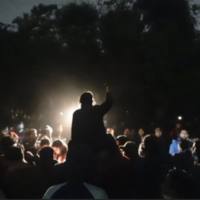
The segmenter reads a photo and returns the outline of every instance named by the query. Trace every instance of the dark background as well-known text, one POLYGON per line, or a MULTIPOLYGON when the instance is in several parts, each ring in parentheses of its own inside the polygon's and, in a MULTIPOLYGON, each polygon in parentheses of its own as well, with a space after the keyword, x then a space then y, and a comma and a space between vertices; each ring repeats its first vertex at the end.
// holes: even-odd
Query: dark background
POLYGON ((114 98, 114 107, 107 117, 109 126, 117 125, 126 126, 144 126, 153 127, 160 125, 167 128, 173 126, 179 115, 183 116, 184 123, 198 124, 200 116, 200 33, 195 28, 196 18, 199 14, 199 6, 185 0, 111 0, 101 1, 96 6, 85 3, 78 4, 70 3, 61 7, 54 5, 39 5, 32 8, 31 12, 20 17, 14 18, 11 25, 0 23, 0 30, 0 123, 1 127, 16 124, 23 120, 31 126, 40 126, 47 123, 54 124, 59 123, 59 113, 71 106, 73 107, 78 104, 78 96, 85 90, 92 90, 98 104, 104 100, 105 87, 109 86, 114 98))

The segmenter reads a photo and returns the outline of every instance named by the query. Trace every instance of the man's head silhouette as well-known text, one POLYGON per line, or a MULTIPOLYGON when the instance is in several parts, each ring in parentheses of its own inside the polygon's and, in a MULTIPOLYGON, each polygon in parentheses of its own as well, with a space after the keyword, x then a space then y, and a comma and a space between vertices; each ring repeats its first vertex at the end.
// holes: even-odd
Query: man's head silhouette
POLYGON ((92 92, 85 92, 81 95, 80 99, 80 103, 83 105, 92 105, 93 101, 93 96, 92 92))

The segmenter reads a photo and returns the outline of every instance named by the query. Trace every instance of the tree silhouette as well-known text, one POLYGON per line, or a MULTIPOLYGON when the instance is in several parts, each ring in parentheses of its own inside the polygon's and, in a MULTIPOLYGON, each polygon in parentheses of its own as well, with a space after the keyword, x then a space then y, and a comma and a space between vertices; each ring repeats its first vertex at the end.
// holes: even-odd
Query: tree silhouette
POLYGON ((199 14, 199 6, 185 0, 100 0, 97 7, 86 3, 77 4, 70 3, 61 7, 54 5, 45 5, 41 4, 33 7, 30 13, 26 13, 21 17, 14 19, 12 25, 0 24, 0 52, 2 57, 0 61, 1 67, 1 90, 8 98, 1 100, 2 105, 6 104, 13 105, 11 102, 21 106, 25 105, 30 112, 35 112, 33 108, 37 101, 38 89, 45 79, 52 74, 61 74, 48 80, 47 87, 52 88, 59 76, 66 74, 70 76, 74 75, 83 82, 101 87, 109 84, 116 96, 115 110, 120 110, 121 118, 125 117, 136 120, 152 120, 167 119, 184 110, 190 116, 193 112, 200 116, 197 110, 200 98, 198 94, 199 86, 199 67, 200 33, 195 29, 196 23, 195 19, 199 14), (18 31, 15 31, 14 26, 18 26, 18 31), (126 114, 127 109, 129 114, 126 114))

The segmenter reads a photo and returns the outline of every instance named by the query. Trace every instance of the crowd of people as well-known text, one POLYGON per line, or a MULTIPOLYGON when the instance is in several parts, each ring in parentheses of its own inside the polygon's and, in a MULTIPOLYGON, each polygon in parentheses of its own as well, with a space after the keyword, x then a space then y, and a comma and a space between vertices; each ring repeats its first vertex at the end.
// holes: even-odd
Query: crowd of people
POLYGON ((117 199, 121 198, 134 199, 196 199, 200 198, 200 140, 196 139, 189 139, 188 131, 180 128, 170 133, 170 137, 167 140, 163 135, 161 128, 157 127, 154 134, 147 134, 144 129, 140 128, 137 133, 132 128, 126 128, 121 135, 116 136, 113 128, 105 128, 103 122, 103 117, 111 108, 113 101, 109 92, 107 90, 105 103, 98 105, 93 105, 93 94, 89 92, 83 93, 80 98, 81 109, 74 112, 73 117, 71 135, 71 139, 68 143, 59 133, 56 137, 52 137, 53 130, 50 126, 46 126, 43 130, 31 129, 26 130, 21 134, 12 129, 2 132, 0 139, 0 199, 88 199, 117 199))

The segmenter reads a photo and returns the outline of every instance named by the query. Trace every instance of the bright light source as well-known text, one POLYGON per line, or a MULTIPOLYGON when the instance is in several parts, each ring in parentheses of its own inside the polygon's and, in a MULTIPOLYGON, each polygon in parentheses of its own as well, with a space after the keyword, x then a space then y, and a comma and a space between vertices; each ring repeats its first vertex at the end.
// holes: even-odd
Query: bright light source
POLYGON ((182 116, 178 116, 178 120, 182 120, 182 116))
POLYGON ((63 115, 63 112, 60 112, 60 115, 63 115))
POLYGON ((66 116, 67 124, 71 126, 73 115, 73 113, 76 112, 74 111, 78 109, 76 108, 72 108, 74 107, 70 108, 69 108, 66 113, 68 114, 66 116))

